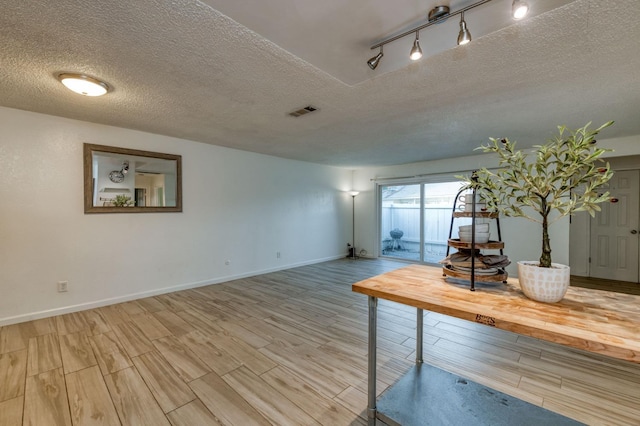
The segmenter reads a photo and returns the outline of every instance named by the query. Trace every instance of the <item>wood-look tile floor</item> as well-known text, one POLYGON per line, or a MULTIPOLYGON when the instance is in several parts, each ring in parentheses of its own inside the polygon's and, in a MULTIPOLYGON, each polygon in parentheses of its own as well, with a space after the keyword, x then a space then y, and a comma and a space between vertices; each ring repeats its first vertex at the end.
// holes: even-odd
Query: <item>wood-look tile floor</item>
MULTIPOLYGON (((367 298, 351 292, 351 283, 404 265, 386 260, 344 259, 129 302, 0 328, 0 426, 17 425, 288 425, 366 425, 367 298)), ((425 317, 425 361, 475 381, 592 425, 640 425, 640 365, 617 361, 429 312, 425 317)), ((413 365, 415 341, 415 309, 382 300, 379 306, 378 392, 382 392, 413 365)))
POLYGON ((572 274, 570 281, 570 285, 573 286, 608 291, 612 291, 635 295, 640 295, 640 283, 611 280, 597 278, 573 276, 572 274))

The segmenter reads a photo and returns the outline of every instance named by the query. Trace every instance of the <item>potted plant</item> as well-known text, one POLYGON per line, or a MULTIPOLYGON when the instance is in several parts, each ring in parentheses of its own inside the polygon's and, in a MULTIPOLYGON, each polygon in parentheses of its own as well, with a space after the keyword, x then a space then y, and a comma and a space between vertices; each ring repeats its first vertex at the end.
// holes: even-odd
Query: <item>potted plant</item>
POLYGON ((542 253, 539 261, 518 261, 519 282, 526 296, 534 300, 549 302, 557 302, 563 298, 569 285, 569 266, 552 263, 549 230, 549 225, 560 218, 581 211, 586 211, 592 216, 600 210, 599 203, 609 201, 609 192, 600 193, 596 191, 609 181, 613 175, 608 163, 599 158, 608 150, 597 147, 595 137, 601 130, 612 125, 611 120, 594 130, 589 130, 590 123, 576 130, 569 130, 564 126, 558 126, 559 134, 545 144, 534 146, 531 153, 536 157, 531 161, 527 161, 527 153, 515 148, 515 143, 505 139, 490 139, 490 143, 477 148, 486 153, 495 153, 499 159, 499 168, 494 171, 484 168, 475 172, 473 177, 463 177, 470 187, 480 191, 490 208, 505 216, 525 218, 541 224, 542 253))
POLYGON ((132 198, 122 194, 118 194, 120 195, 116 195, 111 201, 111 204, 116 207, 128 207, 133 206, 133 203, 132 198))

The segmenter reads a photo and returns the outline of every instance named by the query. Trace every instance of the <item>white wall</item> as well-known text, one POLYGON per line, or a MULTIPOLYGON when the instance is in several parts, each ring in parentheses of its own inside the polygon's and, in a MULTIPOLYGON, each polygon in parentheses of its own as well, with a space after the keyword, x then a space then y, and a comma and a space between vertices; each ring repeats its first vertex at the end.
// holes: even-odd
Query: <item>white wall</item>
POLYGON ((352 187, 351 171, 255 154, 141 132, 4 108, 0 110, 0 325, 119 301, 184 288, 345 256, 351 233, 351 197, 343 192, 352 187), (83 142, 183 155, 183 213, 115 214, 83 214, 82 146, 83 142), (69 281, 69 293, 56 293, 56 283, 61 280, 69 281))
POLYGON ((589 276, 590 237, 590 215, 586 212, 578 212, 571 217, 569 249, 570 253, 569 258, 569 265, 571 268, 571 274, 579 276, 589 276))

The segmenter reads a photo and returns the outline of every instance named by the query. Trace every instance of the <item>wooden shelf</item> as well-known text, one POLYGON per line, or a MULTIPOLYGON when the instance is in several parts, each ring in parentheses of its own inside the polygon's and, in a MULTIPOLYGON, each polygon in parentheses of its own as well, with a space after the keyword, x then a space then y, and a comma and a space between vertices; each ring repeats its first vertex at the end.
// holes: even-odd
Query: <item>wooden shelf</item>
MULTIPOLYGON (((498 273, 494 275, 474 274, 474 282, 506 282, 508 277, 508 273, 503 269, 499 269, 498 273)), ((470 281, 471 277, 471 274, 467 272, 453 270, 450 266, 443 266, 443 274, 448 277, 464 280, 470 281)))
MULTIPOLYGON (((474 211, 462 211, 454 209, 452 213, 451 224, 447 246, 447 257, 450 253, 450 248, 454 248, 458 250, 469 250, 475 252, 475 250, 500 250, 500 254, 503 255, 504 242, 491 240, 485 243, 475 242, 473 245, 471 241, 462 241, 458 239, 451 238, 454 223, 456 218, 471 218, 473 224, 477 218, 496 220, 498 235, 500 237, 500 232, 499 215, 497 211, 477 210, 478 205, 476 203, 474 211)), ((506 282, 508 275, 504 269, 499 269, 498 273, 493 275, 478 274, 479 267, 468 271, 455 270, 449 265, 443 267, 443 276, 458 279, 470 282, 470 287, 474 288, 474 282, 506 282)), ((458 205, 463 189, 456 196, 454 205, 458 205)), ((474 189, 471 196, 476 197, 476 192, 474 189)), ((486 204, 481 205, 486 207, 486 204)), ((478 266, 479 264, 473 265, 478 266)))
MULTIPOLYGON (((475 243, 475 249, 504 249, 504 242, 500 241, 490 241, 486 243, 475 243)), ((448 245, 457 249, 471 249, 471 242, 463 242, 458 239, 448 239, 448 245)))
MULTIPOLYGON (((499 217, 499 214, 496 212, 490 212, 486 211, 484 212, 480 211, 475 213, 475 218, 488 218, 495 219, 499 217)), ((469 218, 473 217, 473 213, 470 211, 456 211, 454 212, 453 213, 453 217, 456 218, 469 217, 469 218)))

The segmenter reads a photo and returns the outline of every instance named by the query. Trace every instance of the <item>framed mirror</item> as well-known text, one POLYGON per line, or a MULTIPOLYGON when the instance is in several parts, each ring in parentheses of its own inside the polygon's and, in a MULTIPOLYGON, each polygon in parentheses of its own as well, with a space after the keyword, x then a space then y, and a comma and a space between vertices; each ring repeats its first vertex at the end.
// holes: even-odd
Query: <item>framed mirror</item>
POLYGON ((158 212, 182 212, 181 163, 181 155, 176 155, 84 143, 84 213, 135 213, 158 212))

